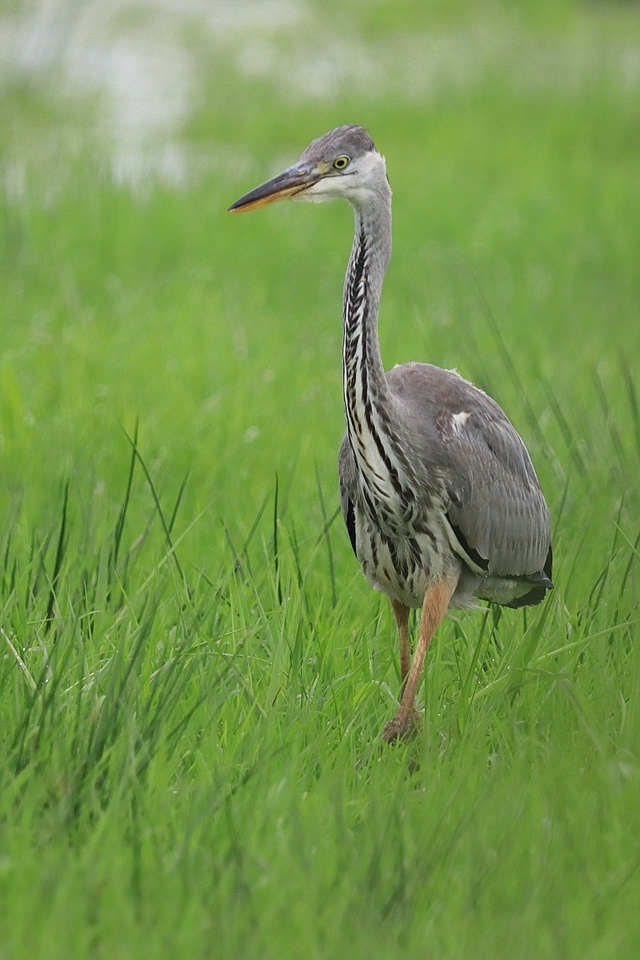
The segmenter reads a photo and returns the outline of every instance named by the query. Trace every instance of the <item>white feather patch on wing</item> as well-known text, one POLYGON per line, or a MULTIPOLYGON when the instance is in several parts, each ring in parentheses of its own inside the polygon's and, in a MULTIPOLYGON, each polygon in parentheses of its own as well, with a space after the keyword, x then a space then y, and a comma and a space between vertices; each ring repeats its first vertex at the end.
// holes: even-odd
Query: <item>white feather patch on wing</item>
POLYGON ((470 414, 463 411, 456 414, 453 414, 451 418, 451 425, 452 433, 455 435, 459 434, 469 418, 470 414))

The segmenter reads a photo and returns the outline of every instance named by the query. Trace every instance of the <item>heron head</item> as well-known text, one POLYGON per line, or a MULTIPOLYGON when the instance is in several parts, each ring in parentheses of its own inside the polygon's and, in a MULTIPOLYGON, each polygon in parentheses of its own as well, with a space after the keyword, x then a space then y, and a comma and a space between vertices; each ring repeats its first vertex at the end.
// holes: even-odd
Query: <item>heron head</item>
POLYGON ((228 209, 232 212, 251 210, 287 198, 317 202, 340 197, 349 200, 355 207, 366 201, 366 195, 383 183, 387 184, 384 158, 377 152, 373 141, 364 129, 356 125, 345 125, 335 129, 313 141, 302 154, 298 162, 283 172, 244 195, 228 209))

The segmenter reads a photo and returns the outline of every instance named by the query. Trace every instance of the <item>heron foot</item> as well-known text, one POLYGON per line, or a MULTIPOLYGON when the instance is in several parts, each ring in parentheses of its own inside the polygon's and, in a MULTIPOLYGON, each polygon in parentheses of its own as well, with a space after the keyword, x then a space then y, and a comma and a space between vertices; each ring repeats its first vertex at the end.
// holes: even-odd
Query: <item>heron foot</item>
POLYGON ((390 744, 398 740, 408 740, 420 732, 422 728, 421 714, 413 703, 409 709, 405 709, 401 706, 396 713, 392 720, 386 723, 382 733, 381 738, 385 743, 390 744))

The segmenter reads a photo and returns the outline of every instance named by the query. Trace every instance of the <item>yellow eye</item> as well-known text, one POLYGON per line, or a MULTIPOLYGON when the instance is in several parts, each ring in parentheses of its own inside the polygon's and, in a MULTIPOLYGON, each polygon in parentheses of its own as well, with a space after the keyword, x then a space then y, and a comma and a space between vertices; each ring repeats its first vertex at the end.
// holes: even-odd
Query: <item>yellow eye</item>
POLYGON ((333 167, 337 170, 343 170, 348 166, 350 162, 350 157, 346 156, 340 156, 333 161, 333 167))

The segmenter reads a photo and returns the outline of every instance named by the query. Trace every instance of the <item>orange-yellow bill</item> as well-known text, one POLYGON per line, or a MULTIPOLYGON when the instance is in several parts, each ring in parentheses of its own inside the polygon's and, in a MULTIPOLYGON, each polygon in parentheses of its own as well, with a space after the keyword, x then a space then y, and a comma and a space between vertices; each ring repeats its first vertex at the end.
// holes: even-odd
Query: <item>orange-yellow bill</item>
POLYGON ((238 212, 256 209, 271 203, 297 195, 307 189, 322 178, 323 174, 315 163, 298 162, 287 170, 247 193, 229 207, 229 212, 238 212))

